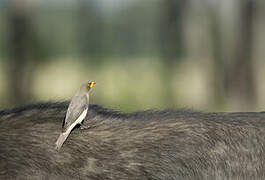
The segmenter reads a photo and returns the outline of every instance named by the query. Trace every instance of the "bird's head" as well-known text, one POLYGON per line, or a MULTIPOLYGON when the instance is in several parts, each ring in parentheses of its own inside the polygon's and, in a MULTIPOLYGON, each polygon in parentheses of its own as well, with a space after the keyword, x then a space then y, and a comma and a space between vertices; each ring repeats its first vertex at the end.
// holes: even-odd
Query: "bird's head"
POLYGON ((90 90, 96 83, 95 81, 89 81, 89 82, 82 84, 79 90, 80 92, 84 93, 88 93, 90 90))
POLYGON ((89 90, 97 83, 94 81, 90 82, 88 82, 87 85, 87 89, 89 90))

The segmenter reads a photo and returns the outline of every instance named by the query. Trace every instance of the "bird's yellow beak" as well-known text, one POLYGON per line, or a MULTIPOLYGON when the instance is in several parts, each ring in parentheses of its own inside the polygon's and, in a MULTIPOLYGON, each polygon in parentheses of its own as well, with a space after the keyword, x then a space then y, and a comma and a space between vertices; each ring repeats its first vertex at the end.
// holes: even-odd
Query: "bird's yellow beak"
POLYGON ((94 81, 90 83, 90 88, 91 88, 97 83, 94 81))

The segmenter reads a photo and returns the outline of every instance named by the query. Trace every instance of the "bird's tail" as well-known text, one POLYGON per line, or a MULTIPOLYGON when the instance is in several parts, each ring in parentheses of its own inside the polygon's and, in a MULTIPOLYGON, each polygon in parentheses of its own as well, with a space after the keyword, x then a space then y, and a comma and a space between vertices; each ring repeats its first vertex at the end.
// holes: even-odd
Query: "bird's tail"
POLYGON ((56 144, 56 145, 55 149, 59 151, 61 147, 69 135, 71 133, 67 132, 64 132, 66 133, 61 133, 55 144, 56 144))

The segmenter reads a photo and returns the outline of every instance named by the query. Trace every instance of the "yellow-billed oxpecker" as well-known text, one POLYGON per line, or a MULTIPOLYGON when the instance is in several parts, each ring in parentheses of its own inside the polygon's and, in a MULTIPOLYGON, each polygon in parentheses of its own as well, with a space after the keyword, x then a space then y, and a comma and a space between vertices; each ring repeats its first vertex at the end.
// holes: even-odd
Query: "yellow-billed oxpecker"
POLYGON ((62 132, 56 142, 56 149, 59 150, 71 132, 74 127, 78 124, 80 124, 82 130, 83 129, 89 128, 89 126, 87 127, 82 124, 82 122, 86 116, 88 110, 89 100, 89 92, 92 87, 97 83, 93 81, 92 82, 86 83, 81 86, 77 92, 72 98, 67 111, 66 116, 63 122, 62 132))

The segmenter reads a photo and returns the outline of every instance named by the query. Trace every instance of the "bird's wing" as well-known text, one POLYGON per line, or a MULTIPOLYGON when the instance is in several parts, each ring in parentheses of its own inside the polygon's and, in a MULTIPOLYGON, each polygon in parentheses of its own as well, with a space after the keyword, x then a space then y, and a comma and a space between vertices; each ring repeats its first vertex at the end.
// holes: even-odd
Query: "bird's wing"
POLYGON ((65 119, 63 125, 63 131, 67 131, 66 130, 71 124, 75 122, 82 113, 84 110, 88 108, 88 100, 86 96, 87 95, 82 95, 84 96, 74 96, 71 101, 68 108, 65 119))

